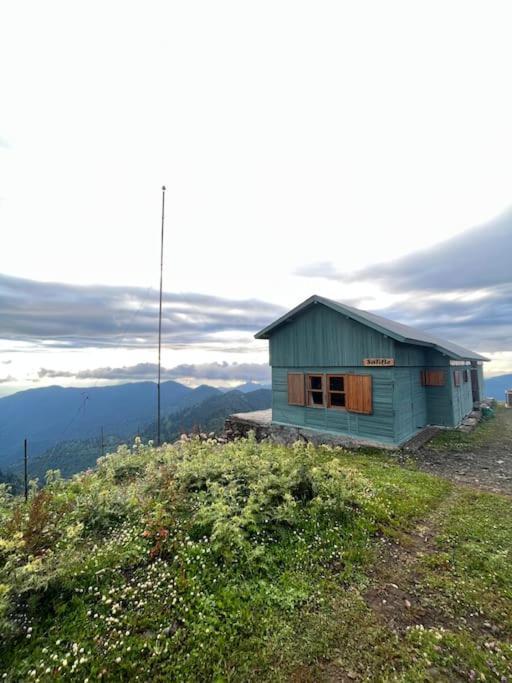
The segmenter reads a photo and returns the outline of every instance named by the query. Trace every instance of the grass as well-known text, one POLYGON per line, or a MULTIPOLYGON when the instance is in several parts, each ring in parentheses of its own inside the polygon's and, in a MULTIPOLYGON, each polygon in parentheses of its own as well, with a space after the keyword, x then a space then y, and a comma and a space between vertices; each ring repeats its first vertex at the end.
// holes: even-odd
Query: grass
POLYGON ((491 418, 481 421, 472 432, 465 432, 455 429, 444 429, 434 436, 428 444, 429 449, 437 451, 467 451, 494 443, 498 444, 504 438, 512 438, 512 426, 509 420, 502 419, 508 409, 503 407, 499 407, 495 409, 497 419, 491 418))
POLYGON ((53 476, 44 492, 34 492, 28 505, 4 495, 0 507, 0 675, 6 680, 212 681, 429 680, 495 680, 512 675, 512 653, 507 643, 512 630, 512 561, 512 505, 508 498, 462 491, 443 480, 397 464, 392 456, 354 454, 341 448, 259 445, 251 439, 224 446, 191 441, 178 448, 153 449, 139 445, 104 459, 98 469, 65 482, 53 476), (376 562, 383 561, 429 610, 431 624, 389 624, 368 599, 376 562), (430 520, 436 540, 428 552, 393 565, 393 557, 381 549, 404 548, 420 520, 430 520))

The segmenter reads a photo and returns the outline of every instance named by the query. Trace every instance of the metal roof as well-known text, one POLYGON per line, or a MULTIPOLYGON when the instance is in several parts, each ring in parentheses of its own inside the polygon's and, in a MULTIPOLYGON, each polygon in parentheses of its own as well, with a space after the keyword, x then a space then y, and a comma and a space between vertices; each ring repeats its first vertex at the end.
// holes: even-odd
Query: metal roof
POLYGON ((314 295, 257 333, 254 338, 261 339, 268 339, 271 333, 278 327, 290 321, 296 316, 312 305, 320 303, 343 315, 371 328, 400 342, 424 346, 433 348, 451 357, 461 360, 478 360, 485 361, 490 360, 483 356, 466 348, 449 341, 438 338, 428 333, 388 319, 370 312, 358 309, 324 297, 314 295))

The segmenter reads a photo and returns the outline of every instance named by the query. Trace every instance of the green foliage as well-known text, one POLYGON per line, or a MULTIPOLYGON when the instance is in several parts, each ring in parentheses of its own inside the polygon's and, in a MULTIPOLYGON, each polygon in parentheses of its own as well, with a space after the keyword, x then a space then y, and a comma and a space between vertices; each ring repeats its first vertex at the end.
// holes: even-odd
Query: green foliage
POLYGON ((443 521, 443 531, 438 540, 438 551, 428 559, 427 574, 429 583, 449 597, 456 610, 471 609, 483 614, 500 625, 504 632, 512 636, 512 520, 510 499, 496 495, 463 491, 455 504, 447 513, 443 521))
MULTIPOLYGON (((512 430, 510 421, 502 419, 492 419, 494 415, 482 420, 475 428, 472 432, 466 433, 456 429, 448 429, 440 431, 427 445, 428 448, 437 451, 468 451, 486 444, 492 439, 494 443, 499 444, 501 440, 507 440, 511 437, 512 430)), ((505 408, 497 408, 495 414, 498 418, 502 418, 505 408)))
MULTIPOLYGON (((251 438, 224 445, 193 439, 158 449, 139 441, 99 460, 97 469, 65 481, 51 472, 42 491, 32 491, 28 505, 0 490, 0 676, 5 673, 7 680, 146 680, 278 680, 309 658, 325 656, 338 636, 365 623, 369 629, 356 635, 370 653, 386 653, 402 663, 393 640, 385 634, 386 647, 376 641, 382 636, 361 606, 358 590, 365 584, 365 571, 372 554, 373 540, 385 534, 397 534, 444 498, 451 486, 434 477, 397 466, 392 459, 369 454, 356 455, 343 449, 299 444, 289 447, 260 443, 251 438), (332 600, 342 595, 344 604, 333 609, 332 600)), ((390 674, 386 661, 378 665, 390 674)))
MULTIPOLYGON (((101 454, 101 441, 99 437, 84 439, 71 439, 60 442, 37 457, 29 460, 29 476, 44 481, 45 473, 50 469, 59 471, 64 478, 70 477, 75 473, 95 467, 97 459, 101 454)), ((118 436, 106 435, 104 439, 104 448, 106 452, 113 451, 126 440, 118 436)))
MULTIPOLYGON (((266 409, 271 407, 271 391, 267 389, 259 389, 245 394, 236 390, 209 397, 198 404, 168 415, 162 421, 162 440, 170 443, 176 440, 183 433, 188 433, 199 430, 208 433, 213 432, 219 434, 223 429, 225 420, 230 414, 258 410, 266 409)), ((152 424, 145 429, 143 435, 145 439, 153 438, 156 433, 156 425, 152 424)))
POLYGON ((20 493, 23 487, 23 483, 20 477, 15 474, 8 472, 4 472, 0 469, 0 486, 5 484, 9 487, 12 492, 16 493, 20 493))

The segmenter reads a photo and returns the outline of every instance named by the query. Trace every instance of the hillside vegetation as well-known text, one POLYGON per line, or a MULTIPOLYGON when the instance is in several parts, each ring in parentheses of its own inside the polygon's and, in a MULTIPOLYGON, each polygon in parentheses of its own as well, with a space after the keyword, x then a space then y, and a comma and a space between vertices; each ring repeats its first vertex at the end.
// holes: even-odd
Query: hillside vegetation
MULTIPOLYGON (((23 439, 28 438, 31 458, 52 450, 57 443, 67 440, 77 440, 98 439, 102 426, 106 435, 113 435, 126 439, 135 434, 153 419, 156 411, 156 385, 152 382, 135 382, 126 384, 78 388, 54 386, 22 391, 0 399, 0 469, 11 469, 23 459, 23 439)), ((193 389, 175 381, 166 381, 161 384, 161 402, 163 414, 169 414, 197 404, 209 397, 221 393, 218 389, 208 386, 200 386, 193 389)))
MULTIPOLYGON (((267 389, 260 389, 245 393, 235 390, 222 394, 209 397, 199 404, 167 416, 162 421, 162 441, 173 442, 183 433, 188 433, 195 430, 210 433, 220 434, 223 430, 225 420, 230 414, 271 408, 271 391, 267 389)), ((152 438, 156 431, 155 425, 153 423, 143 434, 148 438, 152 438)))
POLYGON ((28 505, 3 491, 0 511, 0 675, 5 680, 127 681, 366 680, 506 680, 512 673, 512 651, 507 641, 512 632, 511 502, 503 497, 461 491, 441 479, 396 465, 391 458, 369 453, 356 455, 342 449, 296 444, 291 448, 244 440, 225 445, 193 439, 157 450, 137 443, 100 460, 97 470, 63 481, 50 472, 46 489, 33 491, 28 505), (375 557, 379 568, 390 568, 385 587, 406 579, 404 567, 415 567, 419 592, 410 600, 430 606, 427 617, 402 600, 392 614, 408 613, 402 624, 386 621, 371 595, 375 557), (421 554, 393 560, 394 548, 409 547, 419 519, 436 519, 428 533, 439 540, 421 554))
MULTIPOLYGON (((179 405, 186 405, 184 409, 165 415, 162 421, 161 434, 162 442, 172 442, 179 438, 181 434, 196 431, 221 433, 227 416, 235 412, 243 412, 268 408, 271 404, 271 391, 267 389, 255 389, 253 384, 247 394, 237 389, 224 393, 210 387, 201 386, 186 395, 179 405)), ((101 453, 101 438, 97 436, 89 439, 70 439, 59 442, 38 456, 29 458, 29 478, 37 478, 43 483, 45 474, 48 470, 58 469, 64 478, 93 467, 101 453)), ((115 450, 119 445, 127 442, 127 437, 105 433, 103 440, 105 452, 115 450)), ((12 467, 15 473, 0 475, 0 482, 16 483, 23 475, 23 463, 20 457, 17 465, 12 467)), ((156 433, 156 423, 151 423, 141 429, 141 435, 144 441, 154 440, 156 433)), ((135 432, 130 435, 132 441, 135 437, 135 432)))

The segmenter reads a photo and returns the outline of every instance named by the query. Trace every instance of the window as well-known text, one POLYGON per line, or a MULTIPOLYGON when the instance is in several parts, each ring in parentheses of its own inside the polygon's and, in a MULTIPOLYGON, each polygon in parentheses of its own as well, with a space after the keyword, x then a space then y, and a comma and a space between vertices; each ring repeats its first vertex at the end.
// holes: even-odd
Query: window
POLYGON ((311 374, 307 376, 307 405, 314 407, 324 407, 324 375, 315 375, 311 374))
POLYGON ((421 370, 421 384, 424 386, 444 386, 445 382, 445 376, 443 370, 421 370))
POLYGON ((345 379, 343 375, 327 375, 327 404, 329 408, 344 408, 346 404, 345 393, 345 379))
POLYGON ((462 371, 458 370, 455 370, 453 374, 454 378, 454 385, 456 386, 460 386, 462 383, 462 371))

